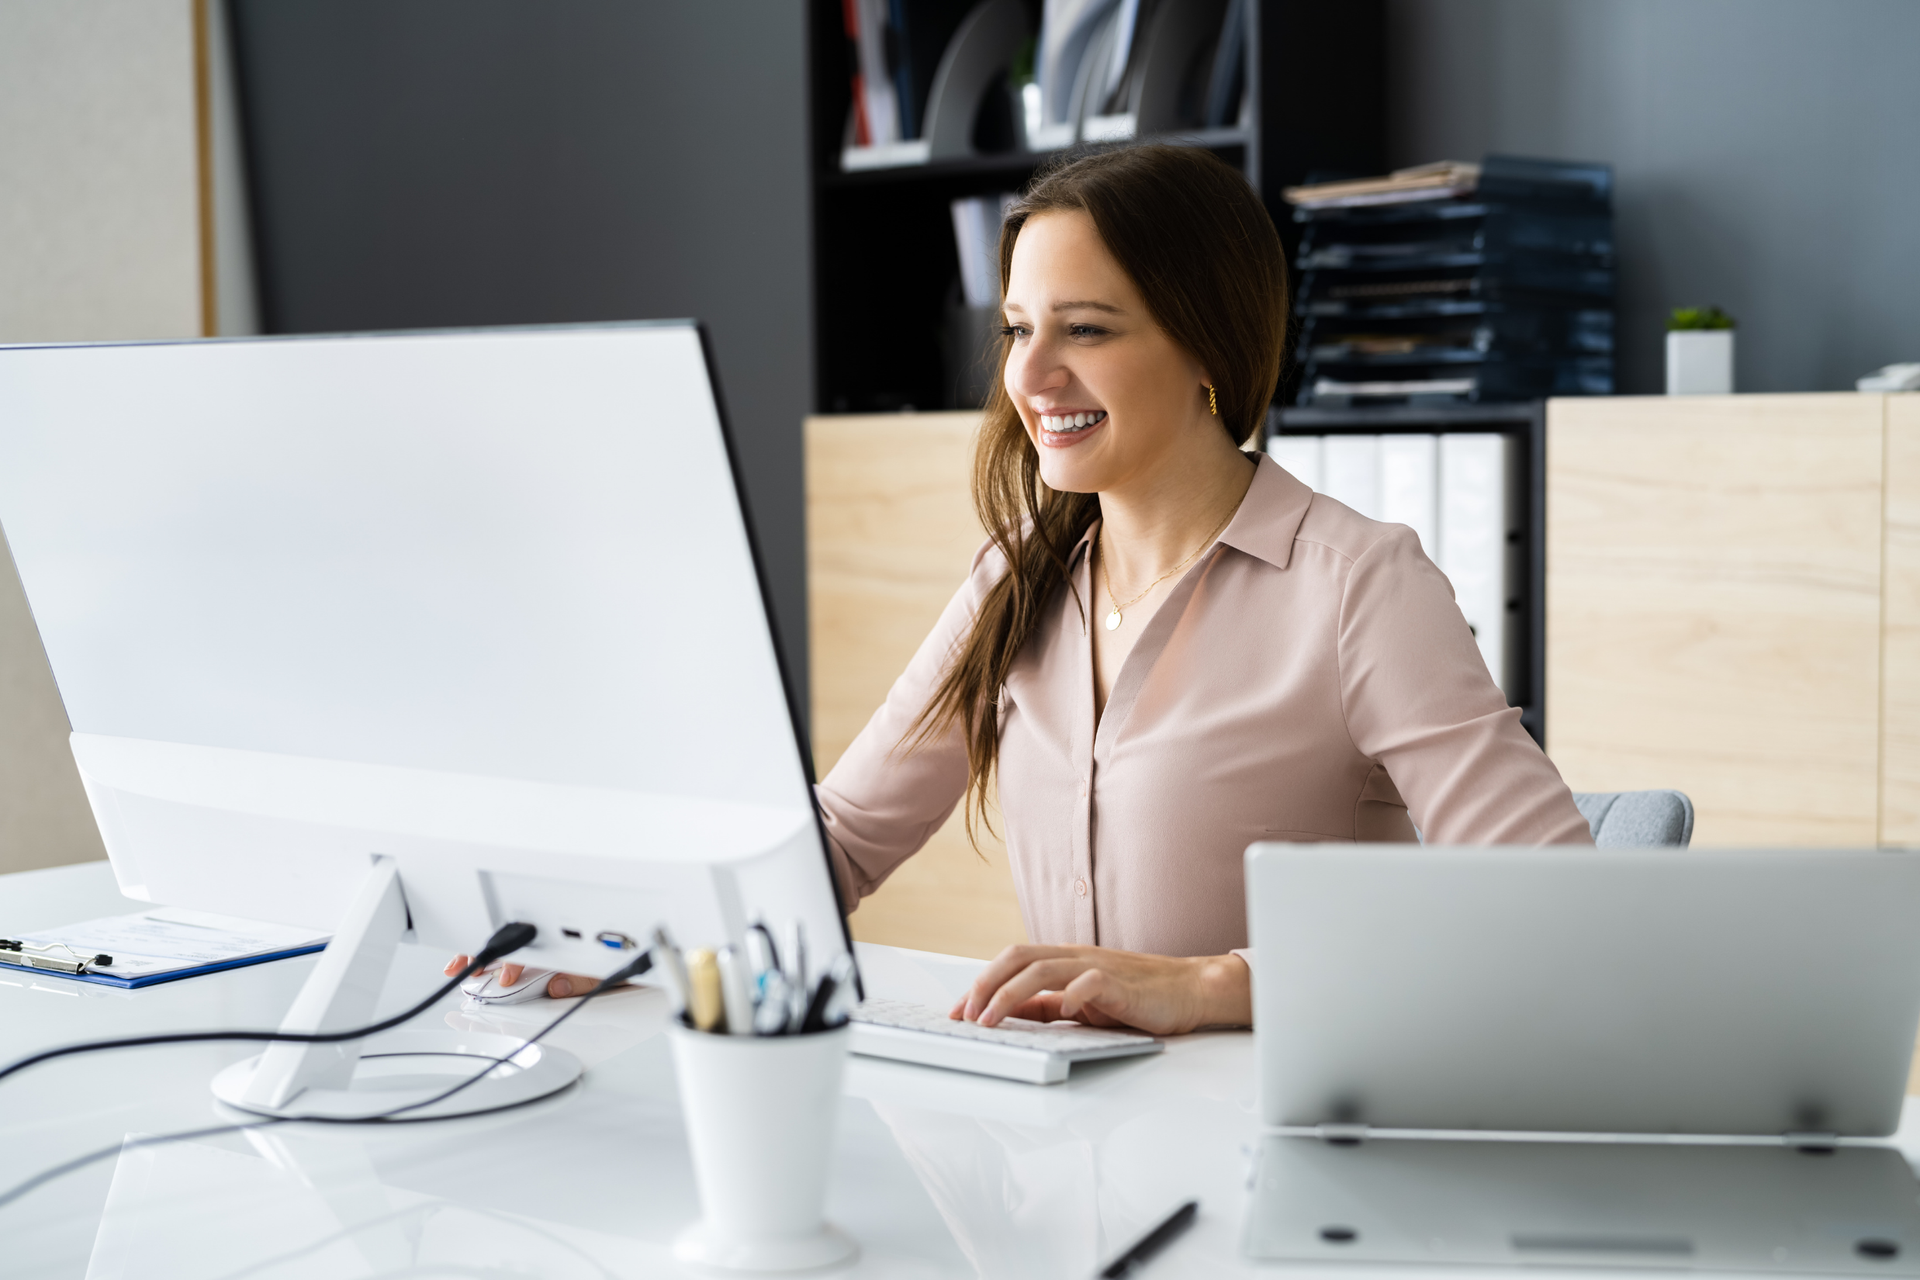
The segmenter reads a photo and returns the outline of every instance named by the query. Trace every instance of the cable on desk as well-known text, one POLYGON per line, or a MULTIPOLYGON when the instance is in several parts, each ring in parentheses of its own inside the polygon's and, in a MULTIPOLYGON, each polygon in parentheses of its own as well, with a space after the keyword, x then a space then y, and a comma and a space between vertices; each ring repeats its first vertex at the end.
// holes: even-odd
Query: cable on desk
POLYGON ((651 964, 651 952, 642 954, 624 968, 604 980, 508 1054, 489 1060, 479 1071, 431 1098, 401 1106, 376 1115, 363 1117, 300 1116, 270 1117, 130 1140, 103 1147, 42 1171, 0 1194, 0 1210, 50 1182, 122 1151, 290 1123, 312 1123, 342 1125, 413 1123, 428 1123, 438 1120, 467 1118, 526 1105, 535 1099, 514 1102, 456 1116, 435 1116, 395 1119, 404 1113, 435 1105, 465 1090, 560 1026, 590 1000, 647 971, 651 964))
POLYGON ((379 1022, 345 1031, 310 1033, 275 1031, 223 1031, 168 1033, 86 1042, 40 1051, 0 1068, 0 1081, 31 1066, 62 1057, 108 1049, 212 1041, 256 1041, 310 1043, 334 1043, 363 1038, 393 1028, 430 1008, 475 972, 532 942, 538 933, 533 925, 515 922, 502 926, 467 966, 422 1001, 411 1008, 379 1022))

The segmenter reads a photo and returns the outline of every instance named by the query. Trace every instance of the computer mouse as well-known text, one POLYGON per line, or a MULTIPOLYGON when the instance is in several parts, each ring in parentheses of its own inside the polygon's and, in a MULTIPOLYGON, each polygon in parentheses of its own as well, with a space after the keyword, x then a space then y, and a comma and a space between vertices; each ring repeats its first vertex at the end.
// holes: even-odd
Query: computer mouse
POLYGON ((509 987, 500 984, 501 971, 497 969, 476 975, 461 984, 461 991, 476 1003, 487 1005, 506 1005, 543 997, 546 992, 547 981, 555 971, 538 968, 527 968, 521 974, 520 981, 509 987))

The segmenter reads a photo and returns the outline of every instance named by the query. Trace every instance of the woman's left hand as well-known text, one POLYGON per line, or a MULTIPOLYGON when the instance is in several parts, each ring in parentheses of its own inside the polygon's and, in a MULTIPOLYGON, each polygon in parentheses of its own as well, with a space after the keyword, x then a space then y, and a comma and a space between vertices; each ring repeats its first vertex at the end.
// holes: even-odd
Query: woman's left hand
POLYGON ((1251 1025, 1250 972, 1245 962, 1233 954, 1203 957, 1169 957, 1088 946, 1019 946, 1007 947, 981 974, 949 1016, 991 1026, 1010 1016, 1048 1022, 1065 1018, 1103 1027, 1126 1026, 1157 1035, 1181 1034, 1208 1025, 1251 1025))

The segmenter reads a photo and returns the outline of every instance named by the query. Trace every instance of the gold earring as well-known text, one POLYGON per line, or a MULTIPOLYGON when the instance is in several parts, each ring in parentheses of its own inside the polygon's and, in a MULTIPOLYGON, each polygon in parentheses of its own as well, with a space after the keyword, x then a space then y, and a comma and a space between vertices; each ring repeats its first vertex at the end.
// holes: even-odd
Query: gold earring
POLYGON ((1209 383, 1207 387, 1209 394, 1209 410, 1211 415, 1218 416, 1217 400, 1214 386, 1209 383))

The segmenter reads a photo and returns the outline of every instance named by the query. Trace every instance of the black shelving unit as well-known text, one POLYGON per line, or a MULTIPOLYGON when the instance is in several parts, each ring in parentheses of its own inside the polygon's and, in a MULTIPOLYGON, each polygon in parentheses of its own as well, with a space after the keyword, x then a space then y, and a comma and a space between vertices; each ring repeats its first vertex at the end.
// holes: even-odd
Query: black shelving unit
POLYGON ((1519 705, 1526 730, 1545 747, 1545 400, 1527 402, 1425 407, 1327 408, 1301 407, 1276 408, 1269 415, 1268 434, 1310 436, 1345 434, 1443 434, 1469 432, 1497 433, 1517 438, 1520 483, 1518 527, 1522 541, 1517 596, 1509 598, 1509 613, 1516 616, 1524 637, 1519 649, 1519 705))
MULTIPOLYGON (((1050 155, 1011 151, 895 168, 842 172, 841 151, 851 100, 851 73, 841 0, 809 0, 815 383, 815 408, 822 412, 865 412, 954 407, 955 394, 942 360, 941 329, 960 274, 949 210, 953 199, 1020 190, 1050 155)), ((1239 128, 1191 129, 1155 138, 1207 147, 1243 171, 1265 201, 1290 249, 1298 231, 1279 192, 1314 176, 1373 175, 1384 168, 1384 0, 1252 0, 1249 6, 1245 107, 1239 128)), ((1036 2, 1030 26, 1039 28, 1036 2)))

